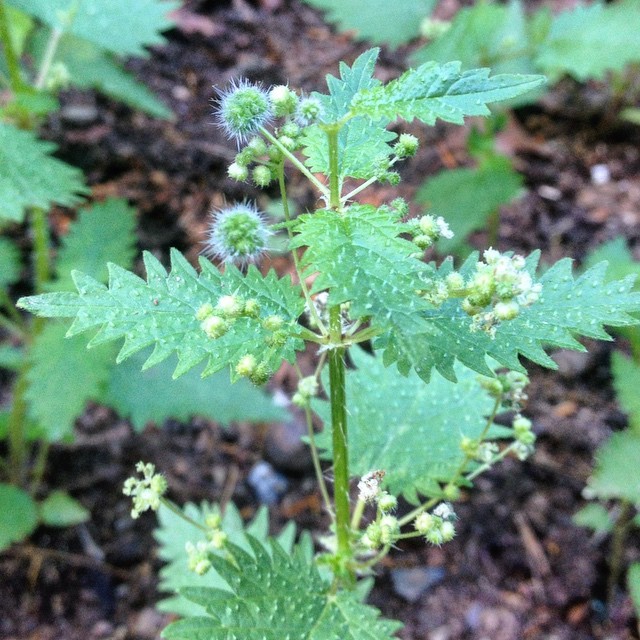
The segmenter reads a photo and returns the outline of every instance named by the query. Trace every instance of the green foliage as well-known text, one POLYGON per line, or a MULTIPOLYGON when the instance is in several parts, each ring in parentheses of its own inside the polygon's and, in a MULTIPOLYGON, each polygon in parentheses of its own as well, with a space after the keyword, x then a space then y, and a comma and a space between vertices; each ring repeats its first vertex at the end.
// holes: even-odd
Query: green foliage
POLYGON ((212 556, 211 563, 227 585, 224 589, 201 587, 185 588, 181 593, 190 600, 206 608, 207 616, 192 617, 174 623, 165 629, 163 637, 176 640, 199 638, 203 640, 221 640, 235 636, 250 640, 281 640, 286 637, 302 640, 375 640, 390 639, 400 624, 380 619, 376 610, 359 602, 357 595, 348 591, 333 592, 331 584, 322 579, 314 563, 310 561, 305 553, 296 549, 292 555, 287 554, 277 542, 271 542, 270 552, 259 542, 248 535, 251 554, 234 545, 229 545, 230 559, 212 556))
POLYGON ((87 190, 83 183, 81 172, 50 156, 55 149, 53 144, 38 140, 31 132, 18 130, 10 125, 0 122, 0 193, 4 194, 0 202, 0 222, 4 219, 21 222, 27 207, 39 207, 47 210, 53 203, 69 206, 76 204, 87 190))
POLYGON ((430 268, 412 255, 417 251, 415 245, 399 237, 404 228, 399 222, 397 212, 387 207, 376 208, 369 205, 353 205, 342 214, 324 209, 300 218, 292 248, 307 247, 302 263, 308 276, 318 273, 313 286, 314 291, 329 290, 329 304, 351 303, 352 318, 371 316, 374 325, 385 328, 399 323, 418 330, 426 325, 418 314, 429 307, 428 303, 415 295, 415 290, 426 287, 426 276, 432 272, 430 268))
POLYGON ((7 345, 0 345, 0 368, 3 368, 11 370, 17 370, 21 365, 24 359, 24 355, 21 349, 7 345))
POLYGON ((437 0, 404 0, 401 8, 385 0, 305 0, 306 3, 321 10, 326 11, 327 20, 338 25, 340 31, 354 31, 357 38, 370 40, 375 43, 386 43, 394 47, 402 44, 419 35, 420 22, 424 16, 431 12, 437 0))
MULTIPOLYGON (((180 595, 181 589, 185 587, 205 587, 223 589, 227 586, 222 577, 214 569, 201 576, 187 569, 188 555, 185 549, 186 543, 190 542, 194 544, 206 540, 204 533, 166 506, 162 506, 158 512, 159 525, 154 534, 159 544, 159 556, 166 564, 160 571, 160 589, 164 592, 174 594, 160 602, 158 609, 183 616, 198 615, 204 613, 202 607, 180 595)), ((237 508, 233 503, 229 503, 222 514, 218 505, 204 503, 199 507, 189 502, 181 510, 185 516, 194 522, 204 526, 207 515, 213 514, 221 516, 221 530, 239 547, 250 553, 251 549, 247 534, 268 549, 268 513, 266 507, 259 509, 252 521, 245 525, 237 508)), ((295 533, 295 525, 291 522, 276 539, 287 554, 292 552, 295 533)), ((310 560, 312 555, 311 539, 306 538, 301 543, 305 548, 304 552, 310 560)), ((224 551, 218 551, 218 555, 224 555, 224 551)))
POLYGON ((73 336, 92 328, 100 327, 100 332, 89 343, 91 347, 125 337, 125 342, 118 356, 118 363, 154 343, 156 348, 146 362, 144 368, 160 363, 175 351, 179 361, 173 376, 178 377, 202 361, 208 361, 203 375, 209 375, 229 365, 235 365, 242 356, 249 352, 275 370, 283 359, 292 360, 296 349, 302 348, 302 341, 290 335, 282 345, 267 345, 270 333, 257 318, 246 317, 238 318, 225 334, 216 339, 209 338, 202 328, 196 314, 204 304, 216 305, 221 296, 230 295, 257 300, 262 316, 279 315, 288 323, 294 323, 302 311, 302 300, 296 287, 287 279, 278 279, 273 271, 264 277, 252 266, 245 277, 235 267, 229 267, 223 275, 208 261, 201 259, 202 271, 200 277, 179 252, 173 250, 171 274, 167 272, 158 260, 149 253, 145 253, 147 281, 113 264, 109 264, 109 287, 104 286, 91 277, 75 272, 74 277, 79 294, 63 293, 44 294, 19 301, 19 305, 40 315, 52 317, 76 317, 67 335, 73 336))
POLYGON ((87 352, 85 341, 79 336, 65 341, 66 326, 59 322, 53 322, 46 325, 36 337, 29 354, 30 367, 27 375, 28 387, 25 394, 28 405, 30 417, 41 427, 43 438, 51 442, 72 438, 74 420, 83 412, 87 401, 98 398, 109 379, 115 351, 110 345, 103 345, 87 352))
POLYGON ((410 69, 397 79, 385 85, 362 90, 352 99, 351 111, 356 114, 367 115, 375 119, 386 118, 392 121, 400 118, 410 122, 416 118, 429 125, 434 125, 437 119, 463 125, 464 117, 489 115, 488 103, 511 99, 543 85, 546 80, 541 76, 506 74, 491 76, 489 69, 476 69, 462 72, 460 62, 450 62, 440 65, 434 62, 427 62, 415 69, 410 69))
POLYGON ((18 251, 14 244, 8 239, 0 237, 0 289, 5 289, 10 285, 17 281, 20 275, 21 266, 20 261, 20 256, 18 251))
POLYGON ((640 436, 632 431, 628 430, 616 433, 598 450, 596 457, 596 467, 588 486, 599 499, 621 499, 635 504, 640 503, 640 474, 637 462, 640 458, 640 436))
POLYGON ((15 542, 22 540, 34 531, 38 523, 38 517, 35 503, 28 493, 17 487, 8 484, 0 483, 0 512, 5 515, 0 519, 0 552, 15 542))
POLYGON ((169 29, 172 23, 167 18, 168 13, 178 7, 177 2, 157 0, 136 0, 135 4, 127 0, 83 0, 77 3, 70 0, 8 0, 8 4, 37 18, 49 26, 85 39, 103 49, 121 55, 146 55, 144 47, 163 43, 160 32, 169 29))
MULTIPOLYGON (((439 307, 424 313, 431 331, 418 333, 402 330, 380 337, 375 347, 386 349, 384 359, 386 364, 396 361, 401 371, 406 372, 413 366, 418 374, 427 381, 433 366, 447 379, 455 379, 453 364, 455 358, 469 368, 486 375, 492 375, 486 361, 487 355, 509 369, 524 372, 518 356, 523 356, 543 366, 553 369, 558 367, 544 349, 555 347, 577 350, 585 349, 573 336, 579 335, 609 340, 603 325, 616 326, 631 325, 637 323, 628 313, 640 310, 640 296, 632 291, 633 276, 604 286, 605 262, 597 265, 575 280, 571 272, 571 260, 564 259, 552 266, 539 280, 542 285, 541 299, 512 320, 498 326, 494 338, 482 331, 472 331, 469 317, 461 308, 458 299, 449 299, 439 307)), ((472 272, 478 255, 472 254, 459 271, 464 276, 472 272)), ((452 261, 446 260, 437 272, 442 279, 452 271, 452 261)), ((534 272, 538 257, 535 253, 528 260, 530 272, 534 272)))
POLYGON ((443 253, 460 249, 465 238, 473 232, 484 228, 490 216, 496 213, 500 207, 515 199, 521 193, 523 179, 513 168, 510 161, 502 156, 494 155, 473 168, 461 168, 443 171, 425 181, 416 194, 416 201, 427 206, 434 214, 443 216, 455 234, 451 239, 442 238, 438 243, 438 250, 443 253))
MULTIPOLYGON (((475 373, 459 365, 455 369, 458 381, 454 383, 435 374, 427 386, 415 373, 403 378, 395 369, 384 367, 380 358, 375 358, 358 349, 350 353, 356 369, 347 372, 347 391, 350 415, 349 432, 349 449, 353 475, 362 477, 374 469, 385 469, 385 484, 393 495, 403 494, 410 502, 417 502, 418 494, 430 496, 442 494, 438 483, 451 481, 465 458, 460 444, 464 436, 474 439, 479 438, 484 429, 495 402, 482 388, 475 373)), ((330 429, 326 428, 317 440, 319 446, 330 450, 330 429)), ((329 404, 322 402, 315 406, 327 426, 329 423, 329 404)))
POLYGON ((613 530, 614 524, 606 508, 600 504, 592 503, 585 506, 573 516, 574 523, 580 526, 589 528, 600 533, 609 533, 613 530))
POLYGON ((282 420, 286 415, 284 411, 276 407, 270 399, 248 381, 242 379, 231 385, 228 374, 220 372, 204 379, 193 369, 176 380, 172 380, 171 374, 174 367, 169 359, 141 373, 146 357, 142 352, 113 368, 106 392, 99 400, 115 409, 121 415, 129 419, 136 430, 142 430, 148 422, 161 423, 169 417, 185 421, 195 415, 201 415, 224 425, 240 420, 256 422, 282 420))
POLYGON ((51 493, 38 505, 39 517, 40 521, 47 526, 58 527, 64 527, 73 526, 90 520, 90 512, 76 500, 63 491, 57 490, 51 493))
POLYGON ((630 428, 640 435, 640 394, 638 391, 640 388, 640 364, 618 352, 614 352, 612 356, 612 368, 613 382, 617 397, 622 407, 629 417, 630 428))
POLYGON ((547 38, 539 49, 536 58, 536 65, 553 78, 566 73, 582 81, 589 79, 603 79, 607 71, 621 71, 627 63, 640 60, 640 39, 638 35, 638 26, 640 22, 640 5, 634 0, 623 0, 617 3, 605 5, 599 1, 590 6, 577 6, 571 10, 560 14, 553 20, 547 38))
MULTIPOLYGON (((71 36, 66 36, 61 39, 56 56, 56 61, 64 64, 74 85, 80 88, 92 88, 114 99, 159 118, 170 119, 173 113, 144 85, 136 80, 132 74, 126 71, 114 55, 101 49, 87 40, 71 36)), ((40 58, 46 45, 45 39, 41 36, 32 48, 36 56, 40 58)))
POLYGON ((127 205, 126 201, 121 199, 109 199, 102 203, 95 203, 81 212, 62 241, 56 263, 56 279, 47 285, 49 290, 63 291, 73 288, 72 270, 76 269, 102 282, 107 282, 108 274, 106 263, 110 261, 124 268, 130 268, 135 254, 135 227, 136 221, 135 210, 127 205))
POLYGON ((636 617, 640 617, 640 562, 635 562, 631 564, 627 573, 627 581, 628 587, 636 613, 636 617))
MULTIPOLYGON (((381 159, 385 160, 392 150, 387 143, 395 138, 395 134, 386 131, 387 120, 382 119, 373 122, 367 117, 357 116, 350 119, 341 129, 339 135, 339 152, 338 156, 340 177, 368 178, 375 173, 381 159)), ((380 82, 372 76, 379 50, 371 49, 357 58, 351 68, 344 63, 340 63, 340 78, 328 75, 326 79, 330 95, 313 94, 322 103, 323 122, 336 122, 347 114, 352 101, 359 91, 373 88, 379 86, 380 82)), ((306 164, 312 171, 325 174, 329 174, 329 148, 326 134, 320 123, 306 128, 302 138, 304 154, 308 157, 306 164)))

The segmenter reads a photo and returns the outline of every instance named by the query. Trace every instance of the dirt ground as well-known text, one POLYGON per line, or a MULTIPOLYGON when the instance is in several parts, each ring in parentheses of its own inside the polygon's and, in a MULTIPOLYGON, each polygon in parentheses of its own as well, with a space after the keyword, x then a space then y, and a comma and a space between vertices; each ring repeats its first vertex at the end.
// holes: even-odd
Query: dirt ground
MULTIPOLYGON (((557 353, 558 373, 533 367, 528 411, 539 439, 536 453, 525 463, 509 460, 481 478, 460 503, 458 536, 439 549, 412 542, 401 545, 381 567, 369 601, 406 626, 398 635, 402 640, 624 640, 639 637, 631 603, 621 587, 610 611, 605 610, 608 542, 572 524, 572 516, 584 503, 581 496, 597 445, 627 423, 615 401, 609 374, 610 344, 592 344, 589 355, 557 353), (406 597, 406 583, 412 579, 429 583, 416 597, 406 597)), ((268 458, 289 481, 289 490, 271 511, 274 532, 290 517, 302 528, 319 531, 325 524, 309 464, 290 470, 277 461, 282 448, 292 447, 286 425, 236 425, 225 431, 206 420, 150 426, 139 436, 112 411, 92 405, 78 422, 75 443, 52 448, 46 483, 66 489, 93 513, 90 523, 66 530, 40 529, 29 542, 0 555, 0 638, 7 640, 155 639, 169 619, 155 611, 158 560, 154 554, 153 517, 130 520, 128 502, 119 489, 138 459, 153 461, 167 476, 174 501, 235 501, 249 518, 259 505, 245 478, 255 462, 268 458)), ((174 122, 157 121, 94 94, 67 92, 61 113, 48 122, 46 135, 60 145, 60 157, 86 171, 95 198, 125 196, 139 211, 139 247, 164 258, 172 245, 197 258, 211 209, 236 199, 255 198, 266 207, 269 195, 225 178, 235 149, 211 122, 212 88, 240 76, 269 85, 283 83, 309 91, 324 89, 324 76, 368 47, 327 28, 319 14, 295 0, 187 0, 166 45, 129 65, 177 114, 174 122), (91 116, 73 120, 79 105, 91 116)), ((547 262, 570 256, 580 261, 591 248, 622 233, 640 259, 640 130, 611 119, 606 86, 563 81, 541 104, 517 112, 499 142, 525 177, 526 196, 503 210, 499 248, 524 252, 540 247, 547 262), (590 168, 605 164, 610 175, 606 184, 594 185, 590 168)), ((402 194, 410 197, 425 177, 441 169, 470 162, 458 129, 440 124, 429 130, 410 126, 423 142, 420 154, 403 168, 402 194)), ((381 53, 380 78, 391 78, 403 70, 409 48, 381 53)), ((313 193, 294 179, 289 193, 300 208, 313 206, 313 193)), ((291 373, 284 368, 271 384, 271 391, 291 392, 291 373)), ((51 214, 55 230, 63 234, 70 214, 58 209, 51 214)), ((626 561, 640 557, 640 539, 629 540, 626 561)), ((384 200, 390 195, 382 188, 367 197, 384 200)), ((272 263, 281 272, 291 267, 280 258, 272 263)), ((447 4, 451 12, 461 4, 453 0, 447 4)), ((481 233, 473 241, 483 247, 481 233)))

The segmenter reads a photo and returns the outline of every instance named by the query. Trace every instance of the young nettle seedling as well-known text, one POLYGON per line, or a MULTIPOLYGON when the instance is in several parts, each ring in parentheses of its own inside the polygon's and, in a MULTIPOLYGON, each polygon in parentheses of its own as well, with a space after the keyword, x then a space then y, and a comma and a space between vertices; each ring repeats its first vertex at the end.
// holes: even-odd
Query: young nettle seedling
POLYGON ((357 584, 403 538, 422 537, 431 544, 443 544, 455 536, 456 516, 452 504, 475 477, 508 455, 529 456, 535 439, 530 421, 522 415, 527 378, 520 356, 551 368, 555 366, 544 347, 582 348, 575 335, 609 339, 603 325, 630 325, 636 321, 627 313, 640 308, 640 295, 631 292, 632 278, 604 285, 604 263, 573 279, 570 260, 562 260, 537 278, 538 253, 525 257, 489 249, 456 267, 450 258, 438 265, 423 262, 424 249, 450 233, 447 222, 436 214, 410 220, 408 204, 400 198, 381 206, 357 203, 356 196, 375 182, 398 183, 395 166, 416 152, 418 141, 412 135, 391 133, 387 128, 398 120, 463 123, 465 116, 488 115, 487 103, 513 98, 544 83, 539 75, 491 75, 487 69, 461 72, 458 63, 427 63, 384 85, 373 77, 377 51, 372 49, 327 79, 329 93, 304 96, 283 85, 268 90, 240 80, 218 97, 215 117, 240 150, 229 168, 230 177, 264 186, 276 181, 280 189, 296 279, 262 273, 252 263, 260 257, 269 230, 263 217, 247 202, 213 214, 207 250, 224 261, 222 271, 203 256, 199 273, 175 250, 169 272, 150 254, 145 254, 146 280, 111 264, 108 287, 81 273, 73 273, 78 293, 52 293, 21 299, 20 306, 43 316, 74 317, 69 336, 98 327, 90 347, 124 337, 119 361, 153 344, 145 369, 177 353, 176 378, 203 362, 205 376, 228 366, 233 379, 247 377, 261 385, 286 360, 296 365, 296 356, 309 342, 317 346, 317 366, 312 375, 302 373, 293 401, 304 409, 317 478, 331 524, 317 556, 306 535, 295 545, 291 527, 269 540, 262 512, 244 531, 232 506, 223 515, 214 505, 176 507, 164 498, 165 482, 141 462, 142 481, 129 480, 125 491, 134 496, 134 514, 160 505, 162 557, 170 562, 163 573, 163 588, 180 593, 164 606, 185 616, 164 631, 166 638, 362 639, 392 637, 399 626, 362 602, 365 590, 357 584), (288 207, 285 173, 288 164, 302 173, 318 191, 320 209, 294 217, 288 207), (515 414, 512 428, 498 427, 493 419, 504 406, 515 414), (330 488, 319 462, 322 455, 332 460, 330 488), (313 433, 312 412, 324 421, 323 433, 313 433), (405 514, 396 510, 399 496, 414 506, 405 514), (354 366, 346 369, 347 351, 354 366))

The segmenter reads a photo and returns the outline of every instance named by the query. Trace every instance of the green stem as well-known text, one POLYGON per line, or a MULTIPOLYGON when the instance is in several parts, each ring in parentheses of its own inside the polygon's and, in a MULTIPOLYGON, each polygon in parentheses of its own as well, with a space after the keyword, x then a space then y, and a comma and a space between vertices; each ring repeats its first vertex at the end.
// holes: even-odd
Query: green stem
POLYGON ((34 85, 36 89, 41 90, 44 88, 47 78, 61 39, 65 31, 55 26, 51 31, 34 85))
POLYGON ((282 145, 278 139, 274 136, 264 127, 260 127, 260 131, 265 138, 280 150, 283 155, 302 173, 306 176, 309 180, 321 193, 324 198, 328 197, 329 193, 327 187, 318 180, 306 167, 298 158, 282 145))
POLYGON ((5 7, 4 0, 0 0, 0 40, 2 43, 9 76, 11 91, 16 92, 25 88, 25 84, 22 78, 17 54, 13 45, 10 29, 5 7))
MULTIPOLYGON (((343 560, 348 560, 351 554, 350 537, 349 465, 348 460, 347 426, 344 348, 334 346, 328 354, 329 369, 333 458, 335 515, 336 517, 337 553, 343 560)), ((341 318, 339 306, 330 307, 330 322, 331 340, 334 345, 339 345, 341 340, 341 318)))
POLYGON ((306 405, 304 409, 306 419, 309 444, 316 478, 325 507, 334 522, 335 518, 332 506, 331 500, 325 483, 315 438, 315 434, 313 425, 311 409, 306 405))
POLYGON ((328 141, 329 165, 329 208, 337 210, 341 209, 340 187, 339 164, 339 149, 338 138, 340 127, 336 124, 324 126, 328 141))
POLYGON ((30 491, 31 495, 35 495, 38 490, 43 478, 50 448, 50 443, 45 441, 39 443, 39 446, 34 464, 31 473, 31 487, 30 491))
MULTIPOLYGON (((299 258, 296 250, 294 248, 292 255, 295 269, 309 312, 313 319, 318 329, 324 336, 328 335, 328 331, 321 319, 314 304, 302 273, 299 262, 299 258)), ((280 162, 278 166, 278 180, 285 219, 287 223, 291 223, 291 218, 288 203, 285 178, 284 173, 284 162, 280 162)), ((293 241, 293 232, 290 224, 286 224, 287 232, 290 241, 293 241)))
POLYGON ((49 231, 47 221, 47 216, 45 210, 41 208, 33 208, 31 211, 31 226, 33 238, 35 285, 36 292, 41 292, 51 276, 51 271, 49 249, 49 231))
POLYGON ((620 506, 620 513, 614 525, 609 562, 609 574, 607 582, 607 605, 610 611, 615 599, 616 588, 623 568, 624 548, 628 534, 633 522, 633 504, 623 499, 620 506))
POLYGON ((210 530, 209 529, 188 516, 180 509, 170 501, 163 497, 160 500, 161 504, 167 508, 186 522, 190 524, 196 528, 206 533, 210 530))
POLYGON ((25 435, 25 425, 27 417, 27 410, 25 393, 27 388, 27 368, 23 367, 19 374, 13 389, 13 395, 11 411, 8 419, 9 481, 16 486, 24 486, 27 455, 27 451, 25 435))

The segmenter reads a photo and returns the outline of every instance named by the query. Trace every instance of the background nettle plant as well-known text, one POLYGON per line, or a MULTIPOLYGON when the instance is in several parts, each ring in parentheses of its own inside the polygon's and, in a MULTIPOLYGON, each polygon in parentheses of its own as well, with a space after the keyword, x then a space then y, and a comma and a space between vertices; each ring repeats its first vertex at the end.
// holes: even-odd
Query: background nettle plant
POLYGON ((488 115, 487 103, 514 98, 545 83, 540 75, 491 75, 486 68, 461 72, 459 63, 426 63, 385 85, 373 77, 378 50, 370 50, 327 80, 329 93, 301 96, 285 85, 266 89, 240 80, 218 96, 216 120, 239 146, 229 177, 262 185, 278 182, 286 221, 274 227, 287 232, 298 282, 259 271, 253 263, 263 249, 267 232, 263 217, 247 203, 214 214, 207 250, 225 261, 222 272, 202 257, 199 273, 175 250, 169 272, 150 254, 145 254, 146 280, 112 263, 107 286, 79 271, 72 274, 78 293, 55 292, 22 299, 19 306, 46 317, 74 317, 68 336, 99 328, 89 347, 124 338, 119 362, 153 344, 143 369, 159 364, 175 352, 178 357, 175 378, 204 362, 203 377, 228 367, 233 377, 264 383, 285 359, 296 366, 296 354, 310 343, 317 346, 317 367, 311 375, 298 369, 300 380, 293 401, 304 409, 318 483, 332 524, 317 556, 305 533, 294 545, 295 531, 287 527, 277 539, 268 538, 264 512, 245 529, 233 507, 222 514, 216 505, 177 507, 164 498, 166 483, 152 465, 140 463, 143 480, 130 480, 124 490, 134 497, 134 514, 160 507, 161 556, 167 561, 161 586, 174 595, 162 606, 184 617, 164 630, 167 638, 250 638, 327 640, 391 638, 400 623, 381 619, 377 610, 363 603, 369 582, 361 581, 398 541, 418 536, 437 546, 455 537, 456 513, 452 504, 479 474, 510 454, 526 459, 536 441, 531 422, 523 416, 527 379, 520 357, 554 369, 546 347, 584 350, 576 335, 609 340, 603 325, 624 326, 638 322, 629 313, 640 309, 640 295, 632 291, 633 277, 605 283, 605 262, 574 279, 569 259, 560 261, 537 277, 538 252, 526 257, 486 249, 481 256, 474 252, 457 268, 450 257, 438 265, 424 262, 424 249, 451 233, 446 220, 436 214, 409 219, 409 205, 400 198, 381 206, 357 203, 356 196, 374 182, 398 183, 395 165, 417 152, 417 138, 387 130, 396 120, 463 123, 465 117, 488 115), (317 188, 322 207, 295 217, 289 209, 284 171, 290 163, 317 188), (332 460, 332 492, 326 484, 320 457, 332 460), (512 427, 497 426, 494 419, 503 408, 511 411, 512 427), (326 424, 322 434, 313 433, 313 412, 326 424), (351 479, 358 478, 356 499, 351 500, 351 479), (399 496, 411 505, 399 510, 399 496))

